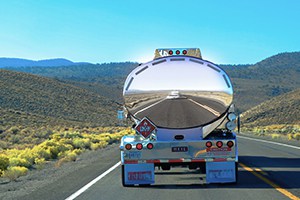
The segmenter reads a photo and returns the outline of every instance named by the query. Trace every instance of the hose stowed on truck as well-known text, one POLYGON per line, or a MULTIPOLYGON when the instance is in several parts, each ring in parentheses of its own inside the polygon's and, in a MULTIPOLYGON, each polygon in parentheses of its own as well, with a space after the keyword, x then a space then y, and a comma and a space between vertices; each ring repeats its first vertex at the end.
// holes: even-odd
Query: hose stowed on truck
POLYGON ((122 184, 125 186, 155 183, 155 169, 169 170, 176 166, 188 167, 190 169, 197 169, 206 176, 206 183, 229 183, 237 181, 237 168, 238 156, 236 135, 233 131, 236 126, 237 117, 234 112, 232 84, 227 74, 218 66, 211 62, 202 59, 199 48, 185 49, 156 49, 154 60, 140 65, 129 74, 124 85, 123 93, 127 117, 133 120, 135 124, 136 136, 124 136, 121 140, 122 184))

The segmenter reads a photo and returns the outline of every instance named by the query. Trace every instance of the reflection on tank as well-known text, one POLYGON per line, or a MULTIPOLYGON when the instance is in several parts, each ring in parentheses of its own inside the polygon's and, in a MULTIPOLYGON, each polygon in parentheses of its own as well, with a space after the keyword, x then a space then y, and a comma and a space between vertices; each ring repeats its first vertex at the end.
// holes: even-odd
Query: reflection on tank
POLYGON ((197 127, 203 127, 208 124, 221 118, 232 102, 233 96, 232 86, 228 77, 222 69, 215 65, 199 59, 184 57, 185 58, 177 57, 176 60, 168 58, 158 59, 142 65, 133 71, 128 77, 126 81, 123 93, 125 101, 125 107, 130 115, 139 120, 147 116, 157 127, 166 128, 172 128, 179 129, 197 127))
POLYGON ((152 91, 145 93, 139 93, 127 94, 125 97, 125 105, 130 113, 137 118, 142 119, 145 115, 159 127, 178 128, 185 128, 194 127, 207 124, 219 117, 225 112, 232 101, 232 95, 225 93, 218 92, 182 91, 178 92, 170 91, 152 91))

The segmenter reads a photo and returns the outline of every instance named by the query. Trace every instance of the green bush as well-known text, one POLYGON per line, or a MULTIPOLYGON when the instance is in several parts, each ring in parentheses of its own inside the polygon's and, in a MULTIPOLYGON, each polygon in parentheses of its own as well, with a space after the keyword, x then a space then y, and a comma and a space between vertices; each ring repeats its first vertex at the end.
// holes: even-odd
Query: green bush
POLYGON ((89 149, 91 145, 91 143, 90 139, 86 138, 75 138, 73 141, 73 146, 76 148, 85 149, 89 149))
POLYGON ((59 167, 64 163, 72 161, 76 161, 77 155, 75 151, 67 151, 69 152, 65 152, 65 153, 64 157, 63 157, 57 161, 58 162, 54 165, 57 167, 59 167))
POLYGON ((31 166, 31 163, 27 160, 23 158, 13 157, 9 159, 9 166, 13 167, 16 166, 26 167, 27 168, 31 166))
POLYGON ((4 155, 0 155, 0 170, 4 171, 5 170, 8 168, 9 164, 9 158, 4 155))
POLYGON ((18 156, 20 158, 27 160, 30 164, 31 165, 35 164, 34 163, 35 158, 37 155, 33 153, 32 149, 26 148, 27 149, 22 150, 18 156))
POLYGON ((13 134, 17 134, 20 130, 18 127, 14 126, 9 129, 8 130, 9 133, 13 134))
POLYGON ((33 152, 37 155, 38 158, 44 158, 45 160, 49 160, 51 157, 51 153, 49 149, 46 149, 40 146, 37 146, 33 148, 33 152))
POLYGON ((271 134, 272 139, 278 139, 282 136, 279 134, 274 133, 275 134, 271 134))
POLYGON ((44 165, 46 162, 45 158, 35 158, 35 166, 37 169, 41 169, 45 166, 44 165))
POLYGON ((3 149, 7 149, 9 146, 8 142, 0 140, 0 150, 3 149))
POLYGON ((2 177, 8 178, 10 181, 14 181, 21 176, 23 176, 27 175, 28 171, 29 170, 25 167, 19 166, 12 166, 14 167, 9 167, 5 172, 4 170, 2 177))
POLYGON ((35 163, 36 165, 45 164, 46 160, 45 162, 45 158, 35 158, 35 163))
POLYGON ((291 134, 287 134, 288 140, 292 140, 293 138, 293 134, 289 133, 291 134))
POLYGON ((297 134, 293 134, 295 135, 293 136, 296 140, 300 140, 300 133, 295 133, 297 134))
POLYGON ((107 142, 103 141, 102 141, 98 143, 93 143, 91 144, 91 148, 92 150, 96 150, 101 148, 105 148, 108 144, 107 142))

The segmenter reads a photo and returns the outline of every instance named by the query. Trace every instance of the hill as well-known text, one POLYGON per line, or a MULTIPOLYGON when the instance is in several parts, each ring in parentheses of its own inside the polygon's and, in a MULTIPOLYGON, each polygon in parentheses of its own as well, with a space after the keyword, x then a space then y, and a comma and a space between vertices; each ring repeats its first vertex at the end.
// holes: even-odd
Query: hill
POLYGON ((221 65, 222 68, 228 73, 232 80, 235 92, 234 95, 235 102, 240 111, 243 112, 265 101, 277 96, 294 90, 300 87, 300 52, 292 52, 290 53, 283 53, 272 56, 261 61, 253 65, 221 65))
POLYGON ((291 92, 275 97, 270 100, 266 101, 242 114, 241 119, 244 125, 249 127, 262 126, 267 126, 275 124, 300 124, 300 114, 299 110, 300 106, 300 88, 291 92))
MULTIPOLYGON (((75 63, 69 60, 61 58, 52 59, 42 60, 37 61, 25 59, 15 58, 0 58, 0 68, 7 67, 27 67, 34 66, 47 67, 64 66, 68 66, 73 65, 82 64, 84 63, 75 63)), ((84 64, 88 64, 90 63, 86 63, 84 64)))
POLYGON ((77 87, 81 87, 92 92, 108 98, 118 102, 122 104, 122 90, 124 82, 126 77, 134 68, 138 66, 138 63, 130 62, 123 62, 119 63, 114 63, 92 64, 85 64, 69 66, 51 67, 29 67, 7 68, 5 69, 16 71, 29 73, 47 77, 54 78, 64 83, 71 84, 77 87))
MULTIPOLYGON (((54 121, 77 123, 86 123, 99 126, 110 125, 114 125, 115 113, 118 107, 118 104, 111 100, 99 95, 78 87, 51 79, 34 75, 23 73, 4 70, 0 70, 0 83, 1 87, 0 94, 0 104, 1 112, 5 111, 6 115, 8 110, 13 111, 16 115, 19 111, 19 115, 24 117, 25 115, 29 116, 29 120, 28 124, 36 122, 34 121, 29 121, 38 117, 45 118, 50 118, 54 121)), ((1 114, 2 122, 3 122, 3 114, 1 114)))

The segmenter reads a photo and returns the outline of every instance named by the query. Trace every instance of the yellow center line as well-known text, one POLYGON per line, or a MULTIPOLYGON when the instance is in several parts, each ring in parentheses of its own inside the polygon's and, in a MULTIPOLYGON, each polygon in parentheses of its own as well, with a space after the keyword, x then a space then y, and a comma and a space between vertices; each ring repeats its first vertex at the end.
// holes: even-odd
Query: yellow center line
POLYGON ((262 170, 258 168, 253 168, 254 170, 262 174, 263 175, 267 176, 268 174, 262 170))
MULTIPOLYGON (((300 198, 294 195, 285 189, 282 188, 278 185, 268 179, 260 174, 256 172, 256 171, 242 163, 239 163, 240 166, 247 171, 251 172, 251 173, 271 186, 284 195, 293 200, 300 200, 300 198)), ((262 170, 258 169, 260 170, 256 170, 261 172, 262 170)))

